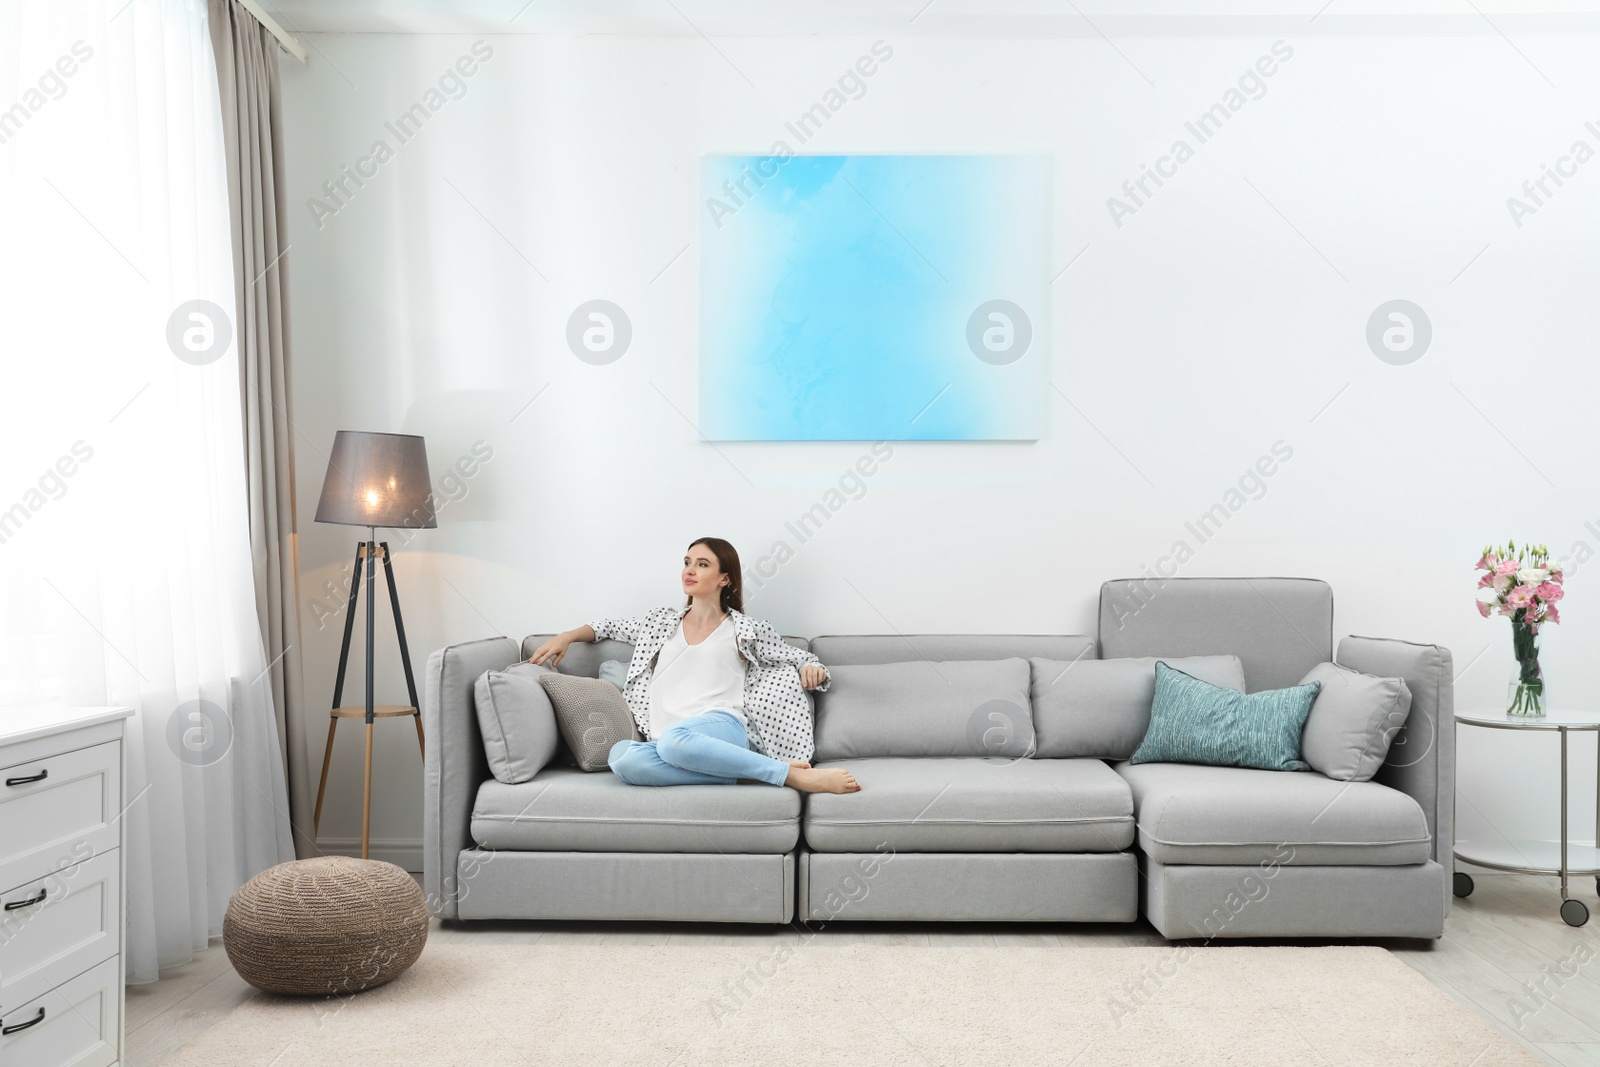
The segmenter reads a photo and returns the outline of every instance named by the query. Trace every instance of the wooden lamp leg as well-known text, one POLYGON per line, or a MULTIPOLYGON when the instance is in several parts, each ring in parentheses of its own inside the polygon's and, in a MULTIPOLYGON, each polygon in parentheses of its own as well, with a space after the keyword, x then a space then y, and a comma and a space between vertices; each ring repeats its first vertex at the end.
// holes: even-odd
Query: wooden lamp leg
POLYGON ((425 761, 425 744, 423 727, 421 723, 420 712, 414 716, 419 743, 419 752, 425 761))
POLYGON ((314 838, 318 835, 320 823, 320 814, 322 810, 337 722, 338 718, 330 715, 330 724, 314 814, 314 838))

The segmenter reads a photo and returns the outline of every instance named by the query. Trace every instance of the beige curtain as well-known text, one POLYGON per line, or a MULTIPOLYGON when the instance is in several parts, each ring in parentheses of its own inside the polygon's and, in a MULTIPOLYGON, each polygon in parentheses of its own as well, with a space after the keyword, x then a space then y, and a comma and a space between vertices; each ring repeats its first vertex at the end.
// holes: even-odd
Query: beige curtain
POLYGON ((237 338, 256 598, 285 766, 296 855, 318 855, 312 832, 311 784, 302 703, 302 662, 299 637, 297 544, 286 295, 286 219, 277 41, 235 0, 208 0, 209 27, 216 59, 226 150, 235 273, 237 338))

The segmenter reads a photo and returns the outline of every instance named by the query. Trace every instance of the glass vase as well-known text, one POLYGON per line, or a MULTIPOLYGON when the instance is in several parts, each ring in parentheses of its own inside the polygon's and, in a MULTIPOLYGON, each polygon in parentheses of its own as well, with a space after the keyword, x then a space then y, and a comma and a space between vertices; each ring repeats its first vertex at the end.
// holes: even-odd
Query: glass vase
POLYGON ((1507 716, 1536 718, 1545 716, 1547 704, 1536 633, 1524 625, 1513 623, 1514 652, 1518 665, 1518 676, 1508 684, 1507 716))
POLYGON ((1543 682, 1525 683, 1518 680, 1508 682, 1507 715, 1512 717, 1535 718, 1544 717, 1546 704, 1543 682))

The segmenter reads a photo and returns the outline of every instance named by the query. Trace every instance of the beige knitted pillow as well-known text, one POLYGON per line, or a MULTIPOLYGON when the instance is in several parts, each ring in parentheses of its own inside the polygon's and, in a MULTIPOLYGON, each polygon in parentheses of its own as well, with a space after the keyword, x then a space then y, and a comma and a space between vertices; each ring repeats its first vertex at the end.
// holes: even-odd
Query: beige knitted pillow
POLYGON ((621 692, 611 682, 597 678, 548 673, 538 676, 551 702, 560 732, 581 771, 607 771, 609 750, 620 740, 642 740, 631 712, 621 692))

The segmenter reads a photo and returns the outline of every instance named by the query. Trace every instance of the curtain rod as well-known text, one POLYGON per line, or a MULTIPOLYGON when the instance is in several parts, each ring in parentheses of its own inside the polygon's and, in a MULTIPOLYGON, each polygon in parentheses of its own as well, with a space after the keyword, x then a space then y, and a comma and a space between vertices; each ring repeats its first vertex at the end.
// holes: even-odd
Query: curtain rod
POLYGON ((307 55, 305 50, 295 38, 270 15, 266 11, 257 0, 237 0, 241 5, 265 28, 275 37, 283 48, 294 56, 304 65, 307 61, 307 55))

